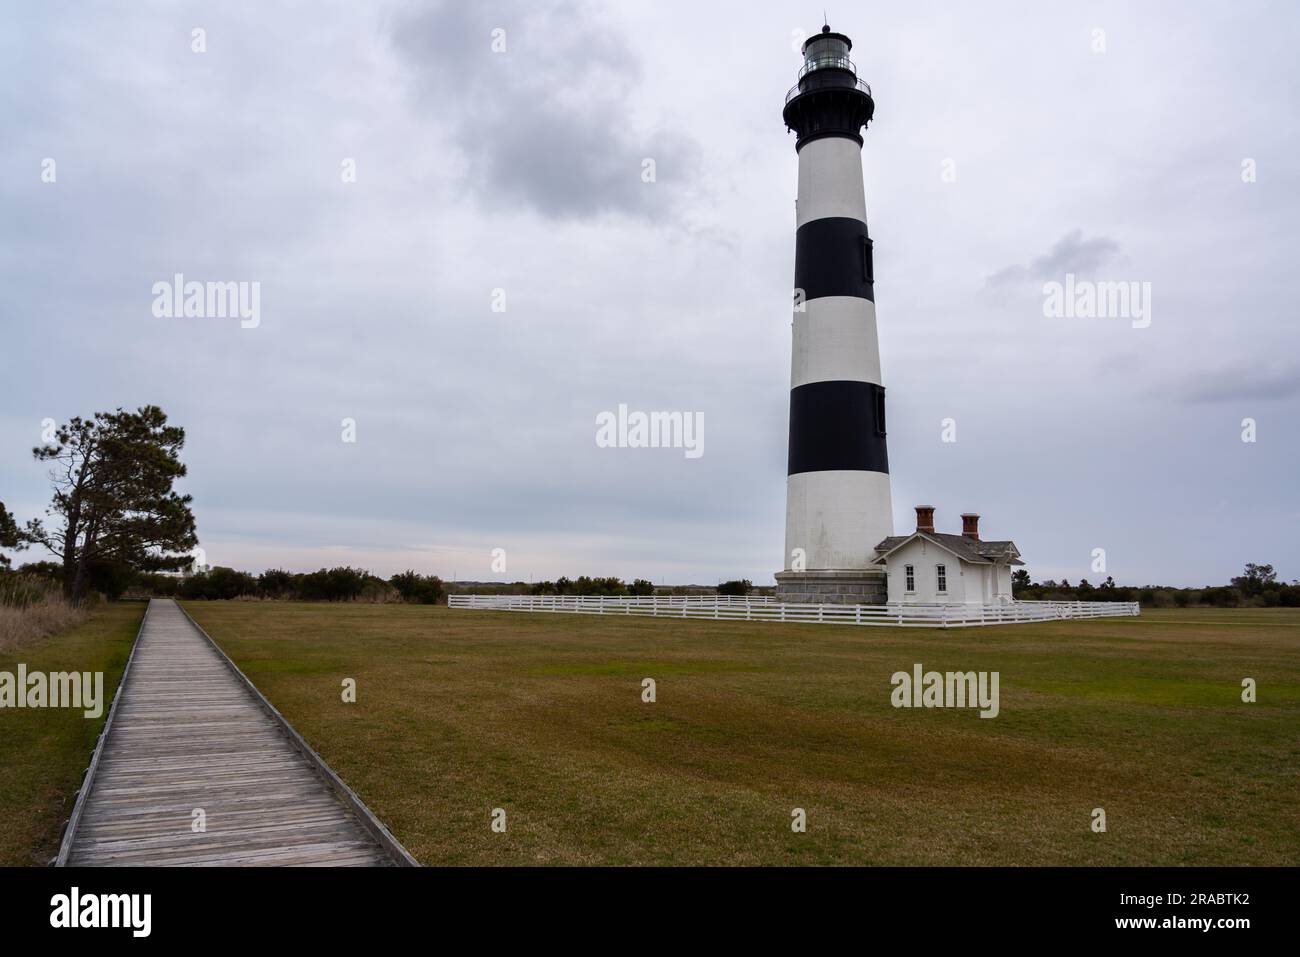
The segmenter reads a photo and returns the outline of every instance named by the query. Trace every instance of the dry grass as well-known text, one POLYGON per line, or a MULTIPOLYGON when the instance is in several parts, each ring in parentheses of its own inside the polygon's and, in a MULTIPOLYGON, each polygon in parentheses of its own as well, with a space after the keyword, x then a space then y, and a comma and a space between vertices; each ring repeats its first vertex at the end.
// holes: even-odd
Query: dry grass
POLYGON ((1300 816, 1296 770, 1300 749, 1300 614, 1292 610, 1163 611, 1122 619, 941 631, 474 612, 415 606, 190 603, 186 606, 422 862, 433 864, 1294 864, 1300 861, 1300 816), (889 676, 916 663, 938 670, 995 670, 1001 672, 1001 716, 983 721, 973 711, 892 709, 889 676), (488 817, 495 806, 508 810, 508 833, 492 833, 488 817), (343 704, 338 693, 344 677, 358 680, 358 703, 343 704), (1243 676, 1259 681, 1258 704, 1239 700, 1243 676), (640 702, 642 677, 658 680, 658 703, 640 702), (791 833, 791 808, 808 811, 808 833, 791 833), (1095 807, 1107 811, 1108 832, 1090 830, 1095 807))
POLYGON ((94 607, 92 603, 75 606, 66 600, 57 586, 39 579, 9 573, 0 578, 0 654, 16 651, 40 639, 71 628, 86 621, 94 607))
MULTIPOLYGON (((80 709, 0 709, 0 866, 43 865, 56 853, 62 825, 71 811, 72 803, 111 702, 105 701, 104 716, 87 720, 80 709)), ((0 671, 14 673, 19 662, 25 663, 30 671, 104 671, 105 698, 110 698, 115 692, 145 607, 143 603, 107 603, 95 609, 89 620, 71 630, 38 638, 26 637, 18 650, 0 651, 0 671)))

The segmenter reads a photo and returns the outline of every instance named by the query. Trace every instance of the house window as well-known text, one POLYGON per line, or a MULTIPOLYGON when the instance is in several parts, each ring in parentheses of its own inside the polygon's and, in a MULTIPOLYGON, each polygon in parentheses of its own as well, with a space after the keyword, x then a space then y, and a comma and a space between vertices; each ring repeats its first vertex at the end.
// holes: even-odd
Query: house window
POLYGON ((939 593, 947 593, 947 586, 946 565, 942 564, 937 564, 936 569, 937 589, 939 593))
POLYGON ((904 566, 905 576, 905 590, 908 592, 915 592, 915 582, 914 565, 908 564, 904 566))

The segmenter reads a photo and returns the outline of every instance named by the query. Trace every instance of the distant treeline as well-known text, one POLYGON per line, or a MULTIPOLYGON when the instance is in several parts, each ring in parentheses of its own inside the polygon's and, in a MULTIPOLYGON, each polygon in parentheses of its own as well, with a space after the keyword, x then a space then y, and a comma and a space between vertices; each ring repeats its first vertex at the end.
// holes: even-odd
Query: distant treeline
MULTIPOLYGON (((409 570, 385 579, 362 569, 343 566, 301 574, 273 568, 256 575, 221 566, 184 577, 134 571, 121 565, 93 564, 89 571, 90 589, 112 599, 124 597, 173 597, 190 600, 268 600, 445 603, 448 594, 469 594, 607 596, 692 595, 771 595, 772 587, 756 587, 747 579, 732 580, 715 586, 657 586, 643 577, 627 583, 616 577, 581 576, 538 582, 445 582, 441 578, 409 570)), ((1227 585, 1198 588, 1117 585, 1111 576, 1095 586, 1085 579, 1074 585, 1065 580, 1034 582, 1026 569, 1018 569, 1012 577, 1014 598, 1026 600, 1136 601, 1147 607, 1300 607, 1300 582, 1280 583, 1271 565, 1250 564, 1227 585)), ((17 572, 2 570, 10 577, 61 582, 63 569, 55 562, 26 563, 17 572)))
MULTIPOLYGON (((500 592, 541 595, 603 596, 613 597, 698 594, 745 595, 757 590, 749 580, 735 580, 722 583, 715 587, 703 586, 656 586, 648 579, 635 579, 629 584, 616 577, 600 577, 578 576, 575 580, 563 576, 554 581, 543 581, 529 585, 519 582, 507 587, 513 590, 500 592)), ((481 592, 493 588, 476 583, 463 589, 458 586, 456 591, 481 592)))
MULTIPOLYGON (((365 570, 343 566, 306 573, 296 573, 272 568, 256 576, 230 568, 217 566, 202 572, 183 577, 133 571, 123 568, 97 570, 92 577, 92 587, 112 599, 124 597, 172 597, 191 600, 263 599, 267 600, 405 602, 432 604, 445 601, 446 589, 440 577, 407 571, 385 580, 365 570)), ((23 574, 57 580, 61 573, 61 567, 49 561, 24 565, 19 571, 23 574)))
POLYGON ((1067 580, 1034 582, 1026 569, 1018 569, 1013 576, 1013 597, 1019 600, 1136 601, 1148 607, 1300 607, 1300 582, 1284 583, 1278 581, 1272 565, 1251 563, 1246 565, 1242 575, 1232 578, 1228 585, 1199 588, 1177 588, 1166 586, 1119 586, 1110 576, 1096 586, 1085 579, 1073 586, 1067 580))

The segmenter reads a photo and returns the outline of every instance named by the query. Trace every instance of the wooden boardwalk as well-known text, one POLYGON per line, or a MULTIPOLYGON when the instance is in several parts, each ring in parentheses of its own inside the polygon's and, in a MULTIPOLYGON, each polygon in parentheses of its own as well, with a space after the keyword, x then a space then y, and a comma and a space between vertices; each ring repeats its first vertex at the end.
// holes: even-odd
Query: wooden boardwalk
POLYGON ((370 814, 172 600, 152 600, 65 837, 58 863, 74 866, 172 865, 177 866, 347 865, 372 866, 414 863, 370 814), (206 831, 194 830, 196 808, 206 816, 206 831))

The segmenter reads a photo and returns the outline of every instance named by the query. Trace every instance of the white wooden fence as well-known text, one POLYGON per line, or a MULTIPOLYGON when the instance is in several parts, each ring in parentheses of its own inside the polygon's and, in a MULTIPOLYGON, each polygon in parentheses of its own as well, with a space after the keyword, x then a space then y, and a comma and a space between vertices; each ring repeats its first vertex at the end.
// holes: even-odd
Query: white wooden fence
POLYGON ((805 622, 837 624, 918 627, 959 627, 1082 618, 1138 616, 1138 602, 1027 601, 979 605, 954 604, 944 605, 897 604, 881 605, 792 604, 765 597, 691 596, 612 597, 517 595, 472 595, 449 595, 448 606, 459 609, 584 614, 621 615, 706 619, 805 622))

